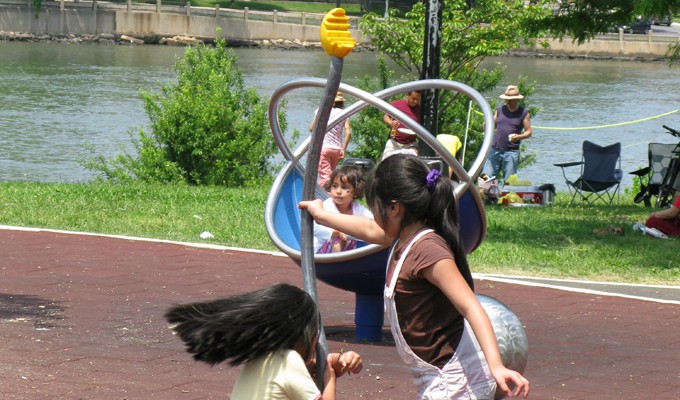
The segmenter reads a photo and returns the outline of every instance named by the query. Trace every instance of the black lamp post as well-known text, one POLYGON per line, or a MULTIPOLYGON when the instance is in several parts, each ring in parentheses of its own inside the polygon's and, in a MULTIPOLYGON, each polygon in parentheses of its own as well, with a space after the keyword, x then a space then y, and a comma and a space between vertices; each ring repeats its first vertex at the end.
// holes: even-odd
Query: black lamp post
MULTIPOLYGON (((421 79, 438 79, 440 74, 440 60, 442 35, 441 28, 442 12, 444 0, 423 0, 426 2, 425 33, 423 53, 423 66, 421 79)), ((437 89, 429 89, 421 92, 421 125, 435 136, 438 132, 438 100, 439 94, 437 89)), ((423 141, 419 141, 419 155, 427 157, 435 155, 434 151, 423 141)))

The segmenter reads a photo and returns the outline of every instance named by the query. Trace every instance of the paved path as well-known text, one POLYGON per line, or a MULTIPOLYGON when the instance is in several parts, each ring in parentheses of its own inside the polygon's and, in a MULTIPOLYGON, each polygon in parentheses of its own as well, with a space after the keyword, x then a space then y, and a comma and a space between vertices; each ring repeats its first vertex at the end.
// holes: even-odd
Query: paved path
MULTIPOLYGON (((300 269, 285 256, 224 249, 200 248, 179 244, 52 232, 0 229, 0 399, 16 400, 55 399, 182 399, 226 399, 239 370, 224 366, 210 367, 193 361, 165 325, 162 314, 173 303, 210 299, 261 287, 282 281, 300 285, 300 269)), ((600 293, 578 293, 548 287, 530 286, 495 277, 476 281, 478 292, 496 297, 511 307, 526 326, 530 346, 529 361, 525 375, 532 381, 532 399, 680 399, 680 305, 613 296, 600 293)), ((361 374, 340 378, 339 399, 413 399, 413 387, 409 375, 401 365, 387 329, 384 343, 356 343, 353 338, 354 295, 319 283, 320 302, 331 352, 345 346, 361 353, 367 366, 361 374)))

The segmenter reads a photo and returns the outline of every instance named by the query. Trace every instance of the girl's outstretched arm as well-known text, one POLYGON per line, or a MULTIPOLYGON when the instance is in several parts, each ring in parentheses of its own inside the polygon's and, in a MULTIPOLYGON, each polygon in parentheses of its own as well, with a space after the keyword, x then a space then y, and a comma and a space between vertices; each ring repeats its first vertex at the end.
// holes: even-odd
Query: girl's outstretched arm
POLYGON ((380 228, 374 219, 368 218, 362 216, 346 215, 332 212, 324 210, 322 201, 318 199, 309 201, 303 201, 298 204, 298 208, 307 210, 315 221, 321 225, 326 226, 367 242, 383 245, 390 245, 395 239, 388 237, 384 230, 380 228))
POLYGON ((450 259, 445 259, 438 262, 432 267, 423 270, 424 275, 427 280, 438 287, 442 291, 461 314, 469 323, 481 347, 491 372, 499 387, 506 395, 516 397, 523 393, 523 397, 527 397, 530 390, 530 384, 520 373, 508 369, 503 365, 494 331, 488 316, 463 277, 460 273, 454 261, 450 259), (514 386, 512 391, 510 385, 514 386))

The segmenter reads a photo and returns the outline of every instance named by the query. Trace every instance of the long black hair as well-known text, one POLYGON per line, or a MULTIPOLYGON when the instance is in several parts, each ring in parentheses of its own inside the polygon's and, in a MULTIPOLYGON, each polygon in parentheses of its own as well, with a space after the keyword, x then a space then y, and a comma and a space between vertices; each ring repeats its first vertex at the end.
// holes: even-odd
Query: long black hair
POLYGON ((401 203, 406 210, 402 223, 402 228, 415 223, 422 223, 431 228, 445 239, 454 256, 455 261, 459 270, 470 287, 474 290, 474 284, 460 236, 458 221, 457 204, 453 193, 455 188, 453 183, 448 177, 442 176, 432 180, 428 188, 427 178, 430 169, 424 161, 415 156, 407 154, 394 154, 383 160, 369 176, 366 186, 366 199, 369 206, 374 210, 378 210, 383 220, 386 220, 386 210, 388 205, 393 202, 401 203))
POLYGON ((192 354, 194 359, 213 365, 228 360, 230 365, 236 366, 278 350, 293 349, 296 343, 302 338, 304 342, 305 354, 301 354, 304 360, 309 359, 314 342, 318 336, 320 326, 320 315, 315 302, 307 293, 295 286, 281 283, 267 288, 215 300, 174 306, 167 311, 165 317, 179 337, 185 342, 187 351, 192 354))

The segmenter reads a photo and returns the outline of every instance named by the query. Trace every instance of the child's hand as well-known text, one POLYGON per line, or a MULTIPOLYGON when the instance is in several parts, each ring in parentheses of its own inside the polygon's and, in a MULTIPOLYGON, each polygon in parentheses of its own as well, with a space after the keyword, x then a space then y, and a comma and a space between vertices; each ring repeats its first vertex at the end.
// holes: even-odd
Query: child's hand
POLYGON ((343 352, 340 356, 340 363, 345 371, 352 373, 359 373, 363 367, 363 363, 361 358, 359 354, 353 351, 343 352))
POLYGON ((336 376, 342 376, 345 372, 352 373, 359 373, 363 367, 363 363, 361 359, 360 355, 353 351, 347 351, 349 352, 338 353, 334 353, 330 354, 333 361, 331 365, 335 372, 336 376))
POLYGON ((321 200, 317 199, 309 201, 302 201, 298 203, 298 208, 301 209, 305 209, 310 213, 313 218, 315 217, 316 213, 323 210, 323 204, 321 200))
POLYGON ((348 237, 345 233, 335 230, 334 230, 331 235, 331 240, 336 237, 343 243, 348 241, 348 237))
POLYGON ((523 393, 524 399, 528 396, 530 389, 530 385, 529 381, 517 372, 503 367, 491 371, 498 384, 498 388, 504 392, 506 396, 518 397, 523 393))

